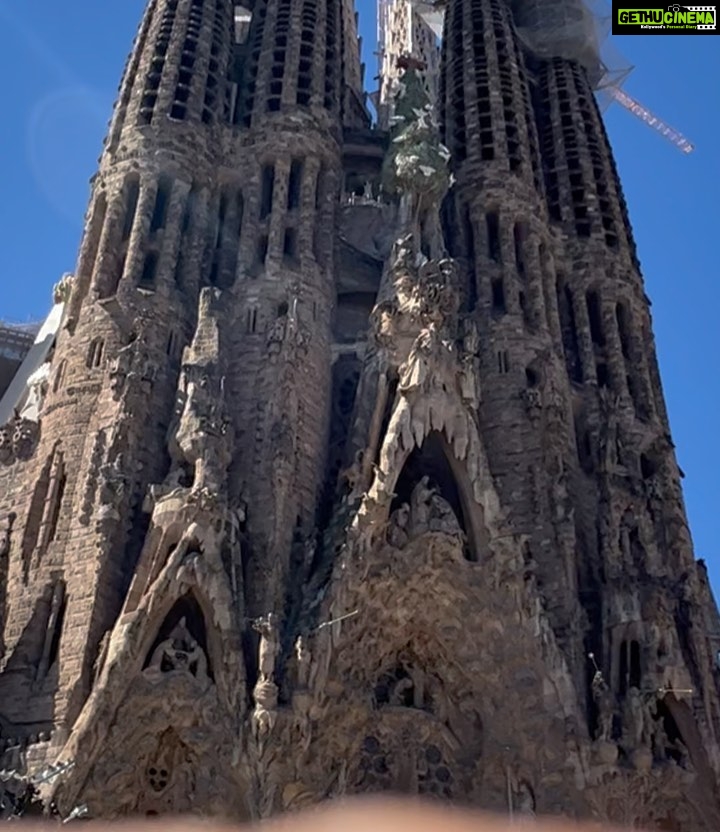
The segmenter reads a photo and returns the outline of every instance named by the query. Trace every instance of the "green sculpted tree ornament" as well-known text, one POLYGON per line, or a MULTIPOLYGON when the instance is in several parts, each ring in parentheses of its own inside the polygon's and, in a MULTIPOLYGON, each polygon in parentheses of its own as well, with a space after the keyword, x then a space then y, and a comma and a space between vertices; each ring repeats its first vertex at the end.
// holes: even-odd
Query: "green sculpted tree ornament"
POLYGON ((431 258, 443 256, 444 248, 440 227, 439 212, 442 201, 452 184, 452 175, 449 168, 450 153, 440 140, 432 106, 416 65, 409 64, 398 82, 391 135, 391 146, 383 168, 383 187, 386 192, 400 199, 402 231, 412 233, 417 251, 422 247, 431 258))

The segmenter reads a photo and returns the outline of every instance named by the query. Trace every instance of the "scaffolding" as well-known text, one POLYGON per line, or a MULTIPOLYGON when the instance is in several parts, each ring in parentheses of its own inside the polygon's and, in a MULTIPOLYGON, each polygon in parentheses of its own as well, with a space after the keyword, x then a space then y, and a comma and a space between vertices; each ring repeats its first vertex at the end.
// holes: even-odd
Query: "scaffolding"
MULTIPOLYGON (((612 103, 617 103, 654 129, 684 153, 691 153, 695 147, 681 133, 668 125, 626 92, 623 87, 633 68, 615 48, 610 38, 611 16, 604 0, 509 0, 519 39, 529 54, 542 61, 557 59, 577 62, 586 70, 601 110, 605 111, 612 103)), ((442 35, 445 3, 438 0, 378 0, 378 29, 380 68, 380 89, 374 100, 381 105, 387 98, 387 80, 392 74, 392 68, 388 66, 392 39, 392 11, 398 3, 404 3, 413 9, 439 39, 442 35)))
POLYGON ((41 325, 36 322, 21 324, 16 324, 0 321, 0 357, 13 361, 22 361, 34 342, 41 325))

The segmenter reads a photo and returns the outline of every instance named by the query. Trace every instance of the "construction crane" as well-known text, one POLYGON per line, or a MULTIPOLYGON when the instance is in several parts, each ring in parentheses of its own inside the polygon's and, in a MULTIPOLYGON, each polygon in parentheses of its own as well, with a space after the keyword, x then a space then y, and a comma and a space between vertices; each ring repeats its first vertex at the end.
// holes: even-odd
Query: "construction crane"
POLYGON ((608 88, 609 95, 622 106, 649 126, 655 129, 669 141, 685 154, 692 153, 695 149, 693 144, 680 133, 655 116, 635 99, 618 87, 608 88))
MULTIPOLYGON (((612 73, 597 53, 598 65, 602 70, 599 76, 596 91, 604 93, 610 100, 616 102, 646 124, 654 129, 685 154, 691 154, 695 149, 694 145, 679 132, 660 119, 620 87, 631 71, 629 68, 621 73, 612 73)), ((442 37, 443 20, 447 0, 378 0, 378 15, 381 62, 386 40, 389 7, 395 2, 405 2, 416 11, 424 22, 438 38, 442 37)), ((598 30, 603 31, 603 13, 591 12, 599 24, 598 30)), ((596 4, 596 0, 585 0, 588 9, 596 4)), ((377 93, 373 100, 378 102, 377 93)))

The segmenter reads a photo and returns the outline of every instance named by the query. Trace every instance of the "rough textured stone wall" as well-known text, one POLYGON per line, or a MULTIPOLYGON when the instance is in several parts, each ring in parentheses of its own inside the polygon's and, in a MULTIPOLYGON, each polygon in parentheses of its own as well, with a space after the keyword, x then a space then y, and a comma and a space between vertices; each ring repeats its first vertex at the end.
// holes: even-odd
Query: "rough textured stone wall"
POLYGON ((55 352, 39 425, 33 426, 28 447, 4 472, 3 511, 17 513, 11 541, 7 602, 5 672, 0 680, 0 690, 8 720, 24 722, 18 741, 54 728, 60 733, 73 722, 90 690, 92 669, 103 634, 116 620, 143 540, 143 502, 147 485, 164 477, 167 467, 166 434, 173 414, 182 349, 192 335, 205 260, 206 202, 216 164, 212 127, 203 125, 204 87, 210 79, 213 53, 225 63, 217 83, 227 75, 228 43, 219 44, 215 32, 229 30, 229 9, 209 3, 200 16, 197 3, 171 1, 150 5, 124 83, 133 85, 125 115, 120 102, 116 116, 117 143, 109 143, 96 176, 72 294, 55 352), (195 61, 185 117, 170 113, 183 62, 195 61), (154 79, 159 72, 157 108, 149 121, 141 118, 140 76, 154 79), (170 25, 183 31, 165 48, 170 25))

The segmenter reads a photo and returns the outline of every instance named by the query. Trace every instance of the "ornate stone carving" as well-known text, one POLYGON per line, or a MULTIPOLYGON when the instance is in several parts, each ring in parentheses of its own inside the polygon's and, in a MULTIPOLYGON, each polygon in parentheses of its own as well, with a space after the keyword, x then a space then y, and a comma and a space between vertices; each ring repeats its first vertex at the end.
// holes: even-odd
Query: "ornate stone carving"
POLYGON ((185 618, 182 618, 173 630, 167 639, 160 643, 153 653, 148 669, 151 673, 170 673, 177 672, 188 673, 202 683, 209 683, 209 678, 207 672, 207 658, 204 651, 188 630, 185 618))
POLYGON ((280 314, 269 328, 266 340, 269 359, 271 364, 277 363, 282 353, 290 364, 294 364, 298 359, 300 355, 307 351, 310 335, 300 323, 298 317, 298 300, 295 296, 285 312, 280 314))
POLYGON ((597 724, 594 739, 600 742, 609 742, 612 740, 613 720, 615 709, 615 704, 613 694, 600 671, 596 671, 591 684, 592 695, 597 709, 597 724))
POLYGON ((31 422, 38 422, 42 413, 43 405, 48 390, 51 367, 51 363, 48 361, 40 366, 28 379, 25 398, 19 413, 19 419, 31 422))
POLYGON ((151 385, 154 381, 156 373, 156 368, 154 363, 151 359, 146 335, 144 330, 142 334, 132 333, 128 344, 120 349, 109 367, 110 384, 115 400, 119 400, 121 396, 130 394, 133 383, 151 385))
POLYGON ((54 285, 53 290, 53 301, 55 304, 66 303, 69 301, 75 280, 73 275, 69 273, 65 273, 57 284, 54 285))
POLYGON ((464 534, 454 510, 449 503, 440 493, 436 487, 430 485, 429 476, 424 476, 416 485, 412 492, 409 504, 404 504, 394 511, 390 519, 387 534, 388 543, 398 548, 403 548, 410 540, 428 532, 442 533, 460 540, 464 539, 464 534))
POLYGON ((25 460, 30 458, 34 452, 39 436, 39 424, 16 416, 12 424, 12 451, 16 459, 21 460, 25 460))
POLYGON ((14 512, 9 514, 0 526, 0 558, 4 558, 9 554, 11 546, 11 541, 13 526, 17 515, 14 512))
POLYGON ((652 716, 650 712, 650 703, 643 696, 639 689, 631 686, 626 695, 623 705, 623 745, 629 750, 634 750, 640 748, 650 748, 652 735, 652 716))
POLYGON ((265 681, 273 681, 275 666, 280 650, 280 645, 277 619, 274 613, 270 613, 266 616, 253 621, 253 628, 260 634, 259 657, 258 671, 260 680, 265 681))
POLYGON ((97 494, 98 501, 97 518, 98 522, 103 522, 120 520, 122 503, 128 484, 128 480, 125 472, 122 454, 118 453, 114 459, 108 460, 100 467, 98 479, 97 494))

